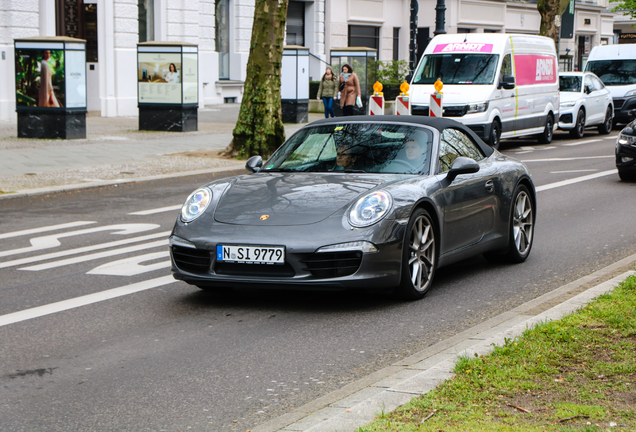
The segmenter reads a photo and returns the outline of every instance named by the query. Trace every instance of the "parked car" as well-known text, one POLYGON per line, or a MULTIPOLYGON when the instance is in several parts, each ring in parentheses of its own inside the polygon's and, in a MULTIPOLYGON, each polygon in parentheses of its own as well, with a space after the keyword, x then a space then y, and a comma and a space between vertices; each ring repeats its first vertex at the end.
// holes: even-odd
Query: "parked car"
POLYGON ((264 163, 259 155, 251 157, 245 165, 250 174, 218 180, 196 190, 188 197, 176 222, 169 240, 174 277, 207 290, 217 290, 226 287, 269 287, 379 290, 390 289, 404 299, 420 299, 430 288, 437 268, 484 252, 490 260, 518 262, 526 260, 532 248, 536 210, 535 188, 526 165, 489 147, 469 128, 451 119, 407 116, 353 116, 317 121, 300 129, 264 163))
POLYGON ((602 45, 592 48, 584 70, 595 73, 610 91, 612 95, 614 108, 614 119, 616 123, 625 124, 631 122, 632 118, 628 112, 636 108, 636 45, 632 44, 616 44, 614 45, 602 45))
POLYGON ((584 134, 585 128, 596 125, 600 134, 609 134, 612 128, 613 118, 613 106, 611 93, 596 75, 590 72, 563 72, 559 74, 560 96, 560 104, 559 129, 567 130, 573 138, 581 138, 584 134))
POLYGON ((428 44, 411 80, 412 115, 428 115, 431 92, 435 91, 434 84, 439 77, 443 83, 443 116, 452 118, 468 126, 482 139, 495 148, 499 147, 500 139, 525 136, 536 136, 540 143, 550 143, 559 115, 558 62, 554 41, 550 38, 534 35, 510 34, 438 34, 428 44))
MULTIPOLYGON (((619 177, 624 181, 636 181, 636 120, 632 120, 619 134, 616 145, 616 166, 618 170, 619 177)), ((636 114, 636 111, 632 110, 630 115, 636 114)))

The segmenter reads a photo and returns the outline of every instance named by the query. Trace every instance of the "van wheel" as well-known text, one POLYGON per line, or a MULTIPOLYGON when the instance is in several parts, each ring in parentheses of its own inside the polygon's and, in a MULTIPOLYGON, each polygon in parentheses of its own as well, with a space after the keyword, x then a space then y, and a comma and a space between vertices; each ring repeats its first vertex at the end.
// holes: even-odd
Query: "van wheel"
POLYGON ((539 134, 537 139, 540 144, 547 144, 551 143, 553 135, 553 131, 554 121, 552 115, 553 114, 549 114, 546 120, 545 130, 540 134, 539 134))
POLYGON ((494 120, 491 126, 490 134, 488 142, 488 144, 492 147, 496 149, 499 149, 500 145, 501 129, 501 127, 498 120, 494 120))
POLYGON ((606 115, 603 124, 602 124, 598 126, 598 130, 599 134, 606 135, 611 133, 613 122, 612 107, 608 106, 606 111, 606 115))
POLYGON ((586 118, 585 113, 582 108, 578 112, 574 128, 569 131, 569 133, 572 138, 579 139, 584 135, 585 127, 585 122, 586 118))

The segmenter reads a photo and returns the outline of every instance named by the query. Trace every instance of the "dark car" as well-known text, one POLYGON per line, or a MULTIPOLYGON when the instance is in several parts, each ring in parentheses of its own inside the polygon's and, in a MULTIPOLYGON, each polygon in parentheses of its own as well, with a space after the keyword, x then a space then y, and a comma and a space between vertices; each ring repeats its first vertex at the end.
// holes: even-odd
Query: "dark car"
POLYGON ((525 165, 500 153, 486 144, 460 122, 442 118, 399 116, 360 116, 321 120, 301 128, 264 163, 258 155, 250 158, 245 167, 253 173, 216 181, 196 190, 187 198, 170 238, 172 269, 175 278, 205 289, 218 289, 226 287, 286 287, 298 289, 341 289, 392 290, 403 299, 421 298, 430 288, 436 269, 483 252, 491 260, 517 262, 526 261, 532 246, 536 211, 535 188, 525 165))
MULTIPOLYGON (((636 181, 636 120, 632 120, 618 135, 616 146, 616 166, 618 170, 619 177, 624 181, 636 181)), ((632 110, 630 114, 632 118, 636 112, 632 110)))

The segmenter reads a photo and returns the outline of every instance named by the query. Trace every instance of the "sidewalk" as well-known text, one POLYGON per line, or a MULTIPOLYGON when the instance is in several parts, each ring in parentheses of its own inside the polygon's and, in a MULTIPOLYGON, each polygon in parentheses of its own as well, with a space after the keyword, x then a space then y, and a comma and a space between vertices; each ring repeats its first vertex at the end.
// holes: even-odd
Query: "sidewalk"
MULTIPOLYGON (((17 122, 0 122, 0 199, 11 197, 152 178, 226 170, 243 169, 245 162, 216 157, 219 150, 225 149, 232 139, 232 133, 238 117, 240 104, 211 105, 199 111, 198 132, 164 132, 138 131, 138 117, 87 117, 87 138, 78 140, 54 140, 17 138, 17 122)), ((285 129, 288 137, 304 124, 286 124, 285 129)), ((325 117, 321 114, 309 113, 309 121, 325 117)))

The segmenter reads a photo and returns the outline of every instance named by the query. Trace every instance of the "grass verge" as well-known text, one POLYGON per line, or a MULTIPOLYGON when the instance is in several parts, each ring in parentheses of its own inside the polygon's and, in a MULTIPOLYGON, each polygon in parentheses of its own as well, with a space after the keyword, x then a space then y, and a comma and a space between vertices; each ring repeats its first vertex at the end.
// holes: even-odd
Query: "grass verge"
POLYGON ((612 292, 601 296, 580 310, 559 320, 541 324, 523 333, 521 337, 507 341, 504 346, 495 348, 491 354, 474 358, 460 358, 455 369, 456 376, 425 395, 417 398, 392 413, 380 415, 373 423, 359 429, 360 432, 401 431, 590 431, 636 431, 636 277, 630 277, 612 292))

